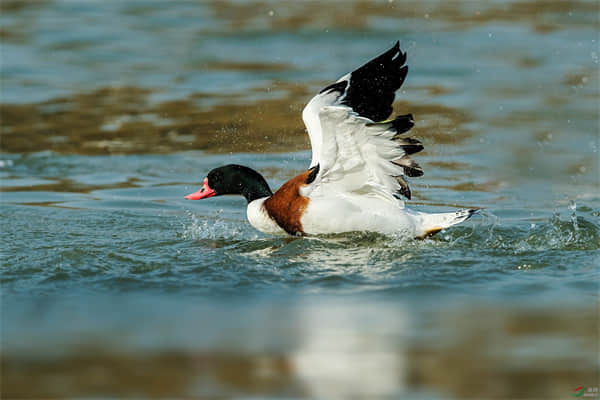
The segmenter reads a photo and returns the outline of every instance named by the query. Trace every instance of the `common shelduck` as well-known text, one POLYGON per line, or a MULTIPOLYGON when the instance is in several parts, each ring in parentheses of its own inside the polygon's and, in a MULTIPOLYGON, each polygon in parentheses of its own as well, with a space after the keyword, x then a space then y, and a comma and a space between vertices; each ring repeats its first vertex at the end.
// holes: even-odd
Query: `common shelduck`
POLYGON ((412 114, 400 115, 391 120, 386 120, 393 111, 392 103, 407 74, 406 53, 401 52, 398 41, 392 48, 324 89, 311 99, 303 110, 302 117, 307 128, 312 148, 312 159, 308 170, 290 180, 273 193, 263 176, 251 168, 232 164, 213 169, 207 175, 200 190, 184 197, 193 200, 228 194, 243 195, 248 202, 247 217, 252 226, 260 231, 271 234, 309 235, 364 231, 377 232, 411 238, 422 238, 468 219, 476 210, 470 209, 447 213, 424 213, 407 209, 400 197, 411 198, 411 193, 405 177, 419 177, 424 171, 409 155, 423 150, 421 141, 403 135, 414 126, 412 114))

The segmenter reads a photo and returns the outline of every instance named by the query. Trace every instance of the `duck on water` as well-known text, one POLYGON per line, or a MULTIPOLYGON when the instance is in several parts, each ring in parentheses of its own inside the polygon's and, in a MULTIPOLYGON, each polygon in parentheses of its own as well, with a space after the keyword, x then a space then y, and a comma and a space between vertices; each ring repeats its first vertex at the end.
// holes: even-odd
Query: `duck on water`
POLYGON ((401 197, 412 198, 406 177, 417 177, 423 175, 423 169, 409 156, 422 150, 422 142, 403 135, 414 126, 412 114, 401 115, 389 120, 396 91, 400 88, 407 75, 406 53, 401 52, 398 41, 391 49, 321 90, 304 108, 302 116, 308 131, 312 149, 312 159, 308 170, 285 183, 274 194, 262 175, 249 167, 232 164, 213 169, 206 177, 200 190, 184 197, 192 201, 227 194, 244 196, 248 203, 247 214, 250 224, 260 231, 271 234, 310 235, 363 231, 397 235, 409 238, 422 238, 468 219, 476 210, 470 209, 447 213, 425 213, 407 209, 401 197))

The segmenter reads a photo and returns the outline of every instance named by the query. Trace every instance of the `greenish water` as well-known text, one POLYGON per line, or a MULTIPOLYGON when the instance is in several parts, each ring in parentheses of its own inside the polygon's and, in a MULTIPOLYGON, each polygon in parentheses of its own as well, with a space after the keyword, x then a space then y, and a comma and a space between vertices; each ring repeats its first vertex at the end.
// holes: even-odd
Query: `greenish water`
POLYGON ((2 143, 18 143, 24 136, 35 152, 16 152, 4 147, 0 157, 1 271, 2 397, 52 397, 335 398, 568 398, 578 386, 598 386, 600 245, 598 21, 593 16, 594 2, 561 3, 453 2, 450 9, 437 2, 352 4, 331 2, 325 16, 319 3, 175 2, 165 9, 153 2, 55 2, 6 9, 2 14, 2 143), (424 211, 448 211, 469 206, 483 209, 466 223, 420 242, 364 233, 302 238, 272 237, 256 232, 245 219, 245 199, 225 196, 191 203, 182 196, 196 190, 209 169, 235 161, 263 172, 273 189, 308 167, 310 152, 281 152, 262 131, 303 136, 299 105, 309 100, 284 84, 312 91, 374 55, 398 38, 408 53, 410 72, 395 109, 416 114, 415 132, 427 150, 416 156, 426 175, 410 181, 413 197, 407 206, 424 211), (239 114, 222 129, 189 131, 176 124, 198 122, 198 110, 221 121, 228 113, 212 107, 222 104, 260 111, 255 136, 247 136, 239 114), (147 88, 143 102, 133 104, 120 97, 89 103, 75 101, 77 95, 105 87, 147 88), (195 145, 204 137, 262 151, 213 153, 226 148, 195 145), (288 97, 293 104, 274 111, 267 99, 288 97), (50 151, 40 143, 67 143, 71 151, 50 151), (114 146, 87 148, 111 133, 114 146), (199 108, 178 108, 166 100, 189 100, 199 108), (150 145, 156 137, 166 138, 155 155, 150 145), (92 127, 85 125, 85 113, 95 114, 92 127), (18 107, 35 104, 35 112, 18 107), (126 125, 135 117, 142 125, 126 125))
MULTIPOLYGON (((236 376, 282 374, 273 358, 285 358, 286 379, 302 382, 300 389, 267 381, 259 394, 278 397, 290 390, 295 396, 318 395, 325 397, 357 393, 366 398, 398 393, 428 396, 461 392, 437 382, 439 373, 420 363, 435 346, 433 356, 466 373, 473 358, 486 365, 509 365, 481 379, 484 385, 517 384, 502 371, 509 370, 525 381, 528 369, 546 369, 538 381, 549 382, 562 374, 563 364, 575 359, 568 369, 577 373, 571 379, 592 379, 597 368, 597 307, 600 236, 598 200, 583 191, 574 196, 557 195, 553 200, 532 195, 530 200, 519 196, 523 188, 509 185, 496 192, 460 191, 432 183, 444 180, 434 172, 427 179, 434 187, 415 185, 420 197, 485 208, 469 222, 424 241, 410 241, 365 233, 309 238, 272 238, 255 231, 245 220, 245 200, 229 196, 200 202, 186 202, 182 197, 193 188, 199 172, 235 160, 267 171, 275 186, 302 168, 309 154, 207 156, 200 153, 180 153, 162 156, 64 156, 40 153, 26 156, 5 155, 4 187, 33 185, 2 194, 3 243, 2 298, 2 349, 12 373, 18 360, 51 360, 57 374, 92 383, 66 386, 70 393, 137 393, 128 386, 133 378, 109 379, 106 387, 82 371, 91 366, 69 367, 75 358, 92 355, 100 370, 113 371, 113 358, 126 357, 128 368, 146 370, 150 364, 179 366, 178 360, 153 360, 152 356, 174 352, 185 360, 209 353, 242 356, 251 360, 251 367, 234 360, 222 367, 236 376), (482 340, 483 344, 463 354, 460 342, 482 340), (69 176, 69 180, 39 191, 35 185, 52 185, 55 178, 69 176), (411 379, 411 373, 424 373, 425 385, 411 379), (94 185, 131 187, 99 189, 94 185), (363 376, 364 365, 372 365, 370 372, 363 376), (99 354, 112 361, 98 362, 99 354)), ((187 382, 173 386, 171 393, 205 396, 250 390, 230 377, 212 377, 211 366, 225 361, 210 361, 206 369, 181 371, 187 382), (223 388, 207 390, 206 379, 223 388)), ((412 206, 424 210, 450 209, 422 202, 412 206)), ((44 383, 53 374, 38 366, 34 369, 44 383)), ((169 379, 162 368, 148 374, 154 379, 169 379)), ((566 390, 571 380, 563 378, 559 387, 566 390)), ((146 388, 148 395, 161 394, 146 388)))

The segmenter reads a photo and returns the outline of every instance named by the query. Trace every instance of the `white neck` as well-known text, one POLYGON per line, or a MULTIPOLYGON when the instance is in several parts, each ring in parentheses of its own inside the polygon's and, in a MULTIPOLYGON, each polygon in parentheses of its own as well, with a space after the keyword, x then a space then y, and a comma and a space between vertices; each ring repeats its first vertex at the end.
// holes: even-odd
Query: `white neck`
POLYGON ((264 207, 264 201, 269 197, 262 197, 264 198, 257 199, 250 202, 247 207, 247 217, 251 225, 258 230, 264 233, 271 234, 287 234, 268 214, 264 207))

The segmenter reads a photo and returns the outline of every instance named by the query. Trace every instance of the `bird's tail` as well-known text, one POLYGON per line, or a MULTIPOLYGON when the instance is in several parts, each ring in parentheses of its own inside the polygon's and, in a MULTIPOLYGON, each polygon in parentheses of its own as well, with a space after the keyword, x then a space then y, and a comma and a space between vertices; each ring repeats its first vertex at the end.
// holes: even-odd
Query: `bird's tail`
POLYGON ((478 211, 477 209, 467 209, 449 213, 437 213, 433 214, 423 213, 419 213, 417 218, 419 219, 419 225, 417 229, 417 238, 422 239, 434 235, 443 229, 460 223, 471 217, 474 213, 478 211))

